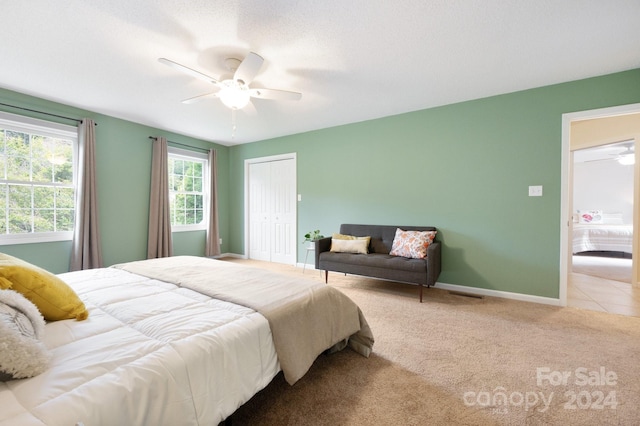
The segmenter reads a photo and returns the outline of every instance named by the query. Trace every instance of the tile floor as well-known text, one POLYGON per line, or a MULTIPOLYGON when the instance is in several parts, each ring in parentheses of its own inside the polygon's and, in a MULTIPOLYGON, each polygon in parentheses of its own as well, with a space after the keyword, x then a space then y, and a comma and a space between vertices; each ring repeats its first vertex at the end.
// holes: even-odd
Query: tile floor
POLYGON ((570 273, 568 281, 567 306, 631 316, 640 316, 640 288, 635 288, 629 283, 605 279, 583 274, 575 273, 570 273))

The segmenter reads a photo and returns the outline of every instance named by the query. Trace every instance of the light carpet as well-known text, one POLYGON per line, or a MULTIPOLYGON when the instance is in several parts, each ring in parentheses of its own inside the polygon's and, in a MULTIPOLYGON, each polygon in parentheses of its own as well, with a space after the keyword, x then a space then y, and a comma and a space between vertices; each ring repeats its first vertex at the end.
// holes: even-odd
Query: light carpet
MULTIPOLYGON (((635 425, 640 421, 640 318, 486 297, 479 299, 451 294, 441 289, 426 289, 424 303, 419 303, 416 286, 330 273, 329 284, 343 291, 361 307, 376 337, 373 356, 365 358, 349 350, 319 357, 306 376, 290 387, 279 374, 266 388, 238 410, 232 419, 234 425, 606 425, 635 425)), ((309 279, 322 280, 318 271, 308 269, 304 275, 300 268, 261 262, 232 260, 309 279)))
POLYGON ((572 256, 572 272, 628 283, 631 283, 632 271, 632 259, 591 256, 572 256))

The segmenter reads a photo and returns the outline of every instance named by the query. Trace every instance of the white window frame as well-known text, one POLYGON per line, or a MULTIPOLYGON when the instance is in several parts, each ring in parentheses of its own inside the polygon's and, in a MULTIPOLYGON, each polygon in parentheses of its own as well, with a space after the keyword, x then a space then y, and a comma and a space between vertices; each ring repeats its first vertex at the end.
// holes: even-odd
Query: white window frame
MULTIPOLYGON (((172 232, 187 232, 192 231, 207 230, 208 226, 210 189, 209 186, 209 178, 210 174, 209 170, 210 166, 207 154, 168 146, 168 154, 169 158, 175 158, 190 161, 204 161, 203 176, 203 220, 201 223, 192 225, 171 225, 172 232)), ((171 198, 171 188, 169 191, 169 195, 171 198)))
MULTIPOLYGON (((73 165, 74 215, 75 216, 77 193, 78 147, 78 128, 76 127, 23 116, 4 112, 0 112, 0 128, 21 132, 59 138, 63 138, 72 140, 73 152, 73 165)), ((73 231, 51 232, 37 232, 14 234, 5 234, 3 230, 0 234, 0 245, 6 245, 63 241, 68 241, 73 239, 73 231)))

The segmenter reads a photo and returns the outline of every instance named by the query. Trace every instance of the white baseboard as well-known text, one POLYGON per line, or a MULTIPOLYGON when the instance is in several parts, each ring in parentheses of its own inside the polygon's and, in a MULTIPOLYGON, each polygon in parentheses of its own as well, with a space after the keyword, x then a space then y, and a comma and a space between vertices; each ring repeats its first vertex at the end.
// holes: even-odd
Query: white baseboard
MULTIPOLYGON (((501 298, 529 302, 556 306, 561 306, 560 299, 551 298, 510 292, 497 290, 472 287, 460 285, 436 282, 434 288, 453 291, 473 295, 496 297, 501 298)), ((315 270, 315 264, 305 264, 299 261, 295 266, 299 268, 315 270)), ((222 257, 248 258, 244 255, 241 255, 230 253, 219 256, 222 257)))
POLYGON ((557 306, 561 306, 559 299, 516 293, 511 292, 480 288, 444 283, 436 282, 435 288, 454 291, 467 294, 474 295, 497 297, 502 298, 537 303, 557 306))

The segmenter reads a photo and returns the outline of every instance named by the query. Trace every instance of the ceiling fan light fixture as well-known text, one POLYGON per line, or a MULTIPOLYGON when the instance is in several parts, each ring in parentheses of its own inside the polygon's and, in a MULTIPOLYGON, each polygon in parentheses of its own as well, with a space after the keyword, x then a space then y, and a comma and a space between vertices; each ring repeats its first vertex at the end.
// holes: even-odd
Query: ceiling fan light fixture
POLYGON ((218 96, 224 105, 232 109, 242 109, 250 102, 250 93, 248 87, 233 80, 226 80, 220 83, 222 87, 218 95, 218 96))
POLYGON ((635 155, 634 153, 630 153, 628 154, 622 155, 617 158, 618 163, 622 165, 631 165, 635 164, 635 155))

